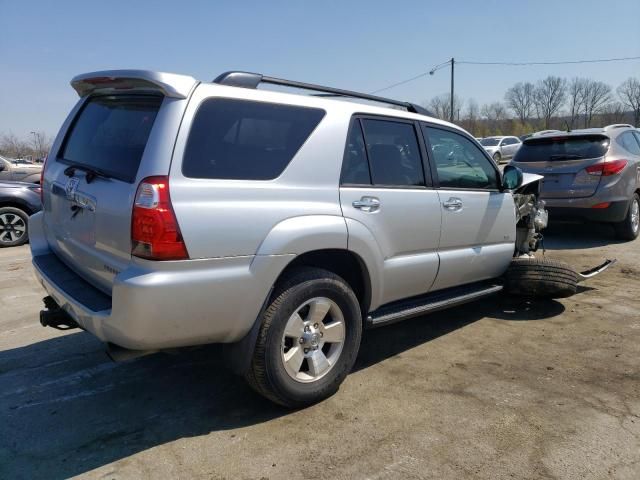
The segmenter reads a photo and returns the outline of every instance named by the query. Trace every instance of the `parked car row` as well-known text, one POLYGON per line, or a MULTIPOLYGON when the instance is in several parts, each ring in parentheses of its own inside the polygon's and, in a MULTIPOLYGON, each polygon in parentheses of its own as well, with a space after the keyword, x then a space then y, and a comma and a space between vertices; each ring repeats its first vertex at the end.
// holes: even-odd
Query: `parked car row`
POLYGON ((20 181, 34 183, 40 183, 40 178, 43 165, 32 163, 22 159, 11 159, 1 156, 0 157, 0 181, 20 181))

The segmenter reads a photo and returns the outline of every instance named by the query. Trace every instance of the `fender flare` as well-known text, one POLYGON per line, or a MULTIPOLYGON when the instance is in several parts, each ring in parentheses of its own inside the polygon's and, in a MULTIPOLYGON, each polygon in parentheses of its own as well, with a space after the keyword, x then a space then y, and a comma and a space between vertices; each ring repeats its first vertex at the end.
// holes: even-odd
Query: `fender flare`
POLYGON ((256 255, 274 255, 293 254, 297 255, 314 250, 327 249, 347 249, 348 241, 348 234, 347 227, 344 217, 337 215, 309 215, 288 218, 280 222, 273 227, 259 246, 256 255))

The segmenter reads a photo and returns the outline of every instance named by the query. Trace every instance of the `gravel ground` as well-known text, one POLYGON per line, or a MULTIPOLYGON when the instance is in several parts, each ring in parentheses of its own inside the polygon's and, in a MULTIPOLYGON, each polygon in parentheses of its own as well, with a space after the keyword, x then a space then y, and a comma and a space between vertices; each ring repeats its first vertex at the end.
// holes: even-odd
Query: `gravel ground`
POLYGON ((292 412, 273 406, 224 369, 218 347, 195 349, 175 355, 159 354, 120 364, 110 363, 97 339, 77 330, 66 333, 40 327, 37 317, 43 292, 32 276, 27 246, 0 251, 0 478, 164 478, 292 479, 535 478, 640 478, 640 242, 617 243, 607 228, 563 225, 547 232, 547 256, 565 260, 583 270, 613 256, 620 262, 608 272, 583 285, 575 297, 559 301, 527 301, 498 297, 365 333, 357 366, 334 397, 308 409, 292 412))

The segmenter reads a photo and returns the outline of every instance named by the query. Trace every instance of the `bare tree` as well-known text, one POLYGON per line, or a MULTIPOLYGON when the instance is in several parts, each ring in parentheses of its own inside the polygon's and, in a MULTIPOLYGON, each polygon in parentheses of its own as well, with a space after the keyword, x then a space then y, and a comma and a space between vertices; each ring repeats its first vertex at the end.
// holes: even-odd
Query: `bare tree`
POLYGON ((634 117, 634 124, 636 127, 640 127, 640 82, 637 78, 630 77, 619 86, 618 85, 617 92, 621 101, 626 107, 632 110, 634 117))
POLYGON ((625 120, 625 105, 621 102, 615 101, 607 104, 602 107, 600 114, 602 123, 606 125, 618 123, 623 123, 625 120))
POLYGON ((20 139, 13 133, 9 133, 3 135, 0 139, 0 152, 11 158, 21 158, 30 153, 30 149, 28 143, 20 139))
POLYGON ((543 80, 539 81, 535 89, 535 107, 539 117, 544 120, 544 128, 548 129, 550 125, 552 117, 558 113, 565 101, 566 93, 566 80, 560 77, 549 76, 543 80))
POLYGON ((31 143, 33 150, 33 156, 37 159, 43 158, 48 152, 51 146, 51 141, 44 132, 40 131, 35 132, 31 132, 31 143))
POLYGON ((505 93, 505 100, 508 106, 516 115, 519 118, 522 125, 526 124, 527 119, 530 118, 534 108, 534 95, 535 87, 532 83, 526 82, 527 83, 518 82, 505 93))
POLYGON ((581 78, 574 78, 569 82, 567 90, 569 113, 569 124, 570 128, 573 128, 578 119, 583 109, 585 84, 588 80, 581 78))
POLYGON ((583 89, 583 102, 584 124, 585 128, 590 127, 592 122, 593 116, 601 111, 604 106, 611 101, 611 87, 603 82, 591 80, 586 80, 583 89))
POLYGON ((504 104, 500 102, 494 102, 492 103, 483 105, 481 109, 481 115, 485 118, 489 128, 489 131, 494 134, 502 134, 501 124, 507 117, 507 110, 504 104))
MULTIPOLYGON (((441 94, 431 99, 425 106, 430 109, 437 118, 449 121, 451 117, 451 98, 450 94, 441 94)), ((460 97, 454 96, 454 116, 458 117, 463 103, 460 97)))

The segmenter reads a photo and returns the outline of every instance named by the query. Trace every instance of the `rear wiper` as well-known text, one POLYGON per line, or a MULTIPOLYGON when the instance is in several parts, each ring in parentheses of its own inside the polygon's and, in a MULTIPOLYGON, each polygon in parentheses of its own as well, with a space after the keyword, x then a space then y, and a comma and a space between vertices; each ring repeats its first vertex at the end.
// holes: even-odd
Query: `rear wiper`
POLYGON ((96 177, 107 178, 112 178, 107 174, 100 170, 85 166, 81 165, 71 165, 64 170, 64 174, 69 177, 74 176, 76 170, 84 171, 86 174, 85 179, 88 184, 92 182, 96 177))
POLYGON ((549 156, 550 160, 560 160, 565 159, 569 160, 574 159, 582 159, 586 158, 582 155, 576 154, 555 154, 557 155, 553 155, 549 156))

